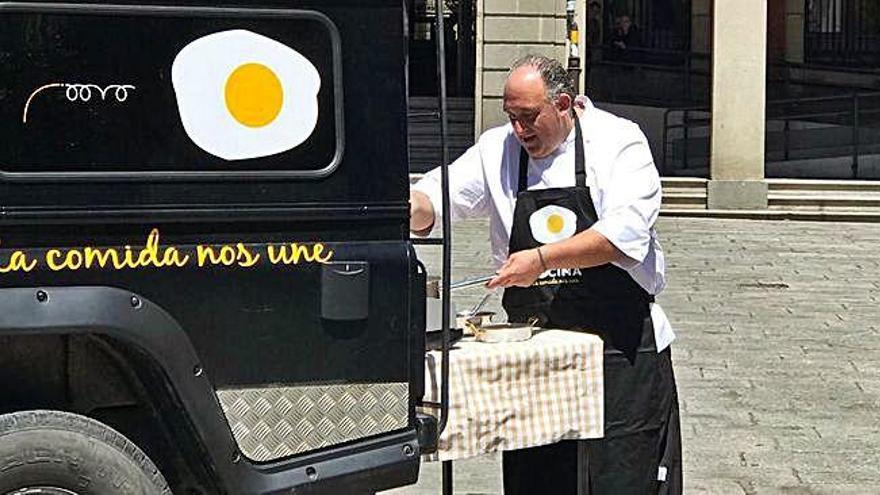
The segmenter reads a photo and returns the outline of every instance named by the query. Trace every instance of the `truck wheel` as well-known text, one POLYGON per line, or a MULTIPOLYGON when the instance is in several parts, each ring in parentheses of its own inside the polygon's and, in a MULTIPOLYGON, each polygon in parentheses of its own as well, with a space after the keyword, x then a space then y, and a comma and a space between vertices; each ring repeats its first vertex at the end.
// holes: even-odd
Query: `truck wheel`
POLYGON ((138 447, 117 431, 95 420, 66 412, 37 410, 0 415, 0 493, 19 495, 171 495, 171 491, 162 475, 152 462, 138 447))

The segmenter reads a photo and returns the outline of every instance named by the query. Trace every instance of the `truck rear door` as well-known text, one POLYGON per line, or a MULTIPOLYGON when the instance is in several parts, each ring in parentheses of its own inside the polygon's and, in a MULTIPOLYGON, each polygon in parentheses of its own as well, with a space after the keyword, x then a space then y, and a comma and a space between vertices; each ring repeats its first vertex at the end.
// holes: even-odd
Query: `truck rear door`
POLYGON ((95 299, 119 290, 171 319, 167 329, 116 329, 113 338, 133 347, 159 370, 160 384, 191 427, 194 447, 228 493, 275 493, 292 489, 340 493, 372 492, 416 481, 420 454, 415 406, 422 394, 424 282, 408 237, 408 186, 404 17, 402 2, 386 0, 336 1, 252 2, 248 7, 189 1, 173 7, 145 4, 0 2, 0 57, 5 68, 0 78, 0 194, 4 259, 18 249, 29 261, 0 278, 3 287, 40 287, 60 291, 75 288, 95 299))

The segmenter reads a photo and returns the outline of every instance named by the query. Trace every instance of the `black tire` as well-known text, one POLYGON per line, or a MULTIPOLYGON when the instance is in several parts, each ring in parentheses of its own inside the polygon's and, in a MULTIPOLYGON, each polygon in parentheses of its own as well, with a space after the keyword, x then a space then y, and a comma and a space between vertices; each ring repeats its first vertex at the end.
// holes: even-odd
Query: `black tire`
POLYGON ((79 495, 171 495, 171 491, 162 475, 152 462, 138 447, 117 431, 95 420, 66 412, 37 410, 0 415, 0 494, 21 493, 73 493, 79 495))

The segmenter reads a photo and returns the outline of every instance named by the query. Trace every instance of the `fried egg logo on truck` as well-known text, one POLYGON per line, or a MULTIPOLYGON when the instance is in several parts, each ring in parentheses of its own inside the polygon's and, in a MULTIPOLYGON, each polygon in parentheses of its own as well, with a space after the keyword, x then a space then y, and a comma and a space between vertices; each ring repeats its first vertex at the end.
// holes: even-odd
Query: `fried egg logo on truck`
POLYGON ((230 30, 211 34, 191 42, 180 51, 172 64, 172 81, 183 126, 190 139, 201 149, 213 155, 229 161, 258 158, 289 151, 306 141, 315 129, 318 116, 318 94, 321 84, 320 76, 314 65, 297 51, 273 39, 245 30, 230 30))

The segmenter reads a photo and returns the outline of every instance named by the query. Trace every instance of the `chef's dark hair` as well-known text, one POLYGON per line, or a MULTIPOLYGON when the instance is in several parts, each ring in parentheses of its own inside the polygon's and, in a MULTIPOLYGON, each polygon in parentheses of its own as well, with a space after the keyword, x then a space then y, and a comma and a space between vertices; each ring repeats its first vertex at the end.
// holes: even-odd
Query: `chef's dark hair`
POLYGON ((574 84, 567 70, 559 61, 545 56, 531 54, 522 57, 514 61, 510 69, 510 73, 521 67, 529 66, 535 68, 541 76, 547 89, 547 97, 550 101, 554 101, 560 94, 569 94, 573 105, 576 96, 576 92, 574 84))

